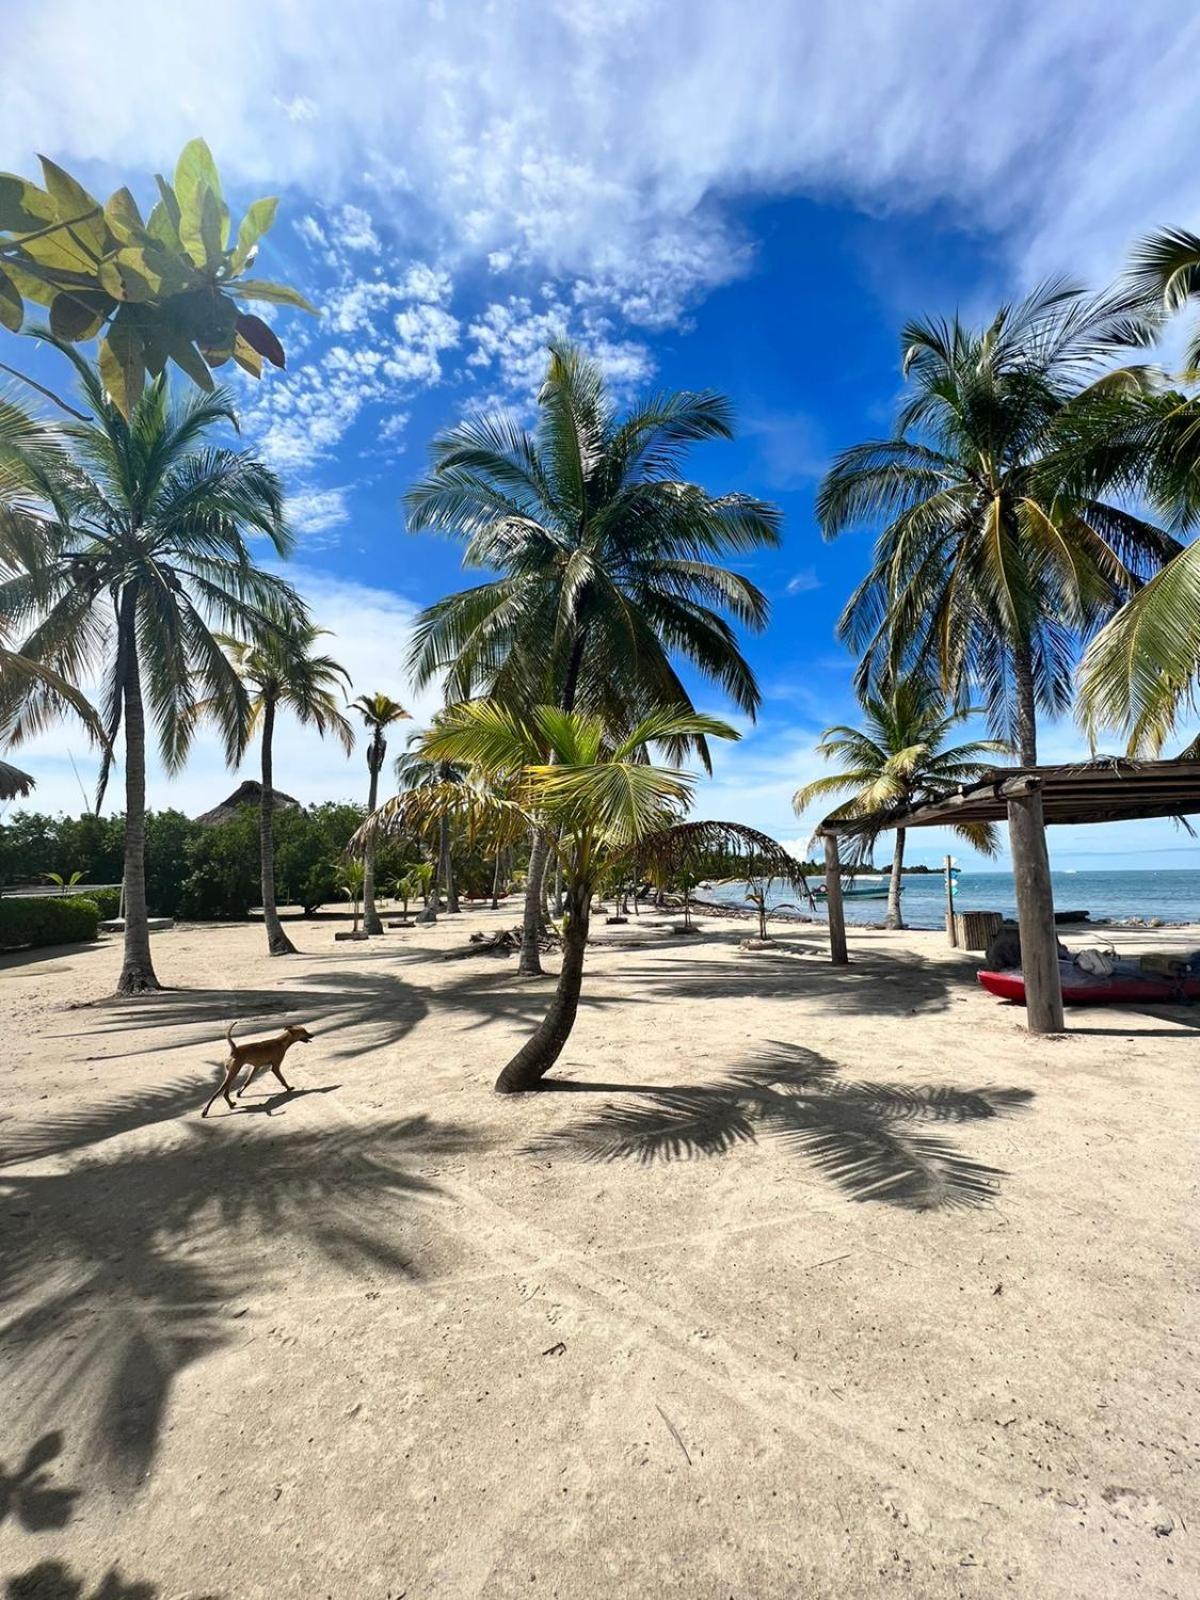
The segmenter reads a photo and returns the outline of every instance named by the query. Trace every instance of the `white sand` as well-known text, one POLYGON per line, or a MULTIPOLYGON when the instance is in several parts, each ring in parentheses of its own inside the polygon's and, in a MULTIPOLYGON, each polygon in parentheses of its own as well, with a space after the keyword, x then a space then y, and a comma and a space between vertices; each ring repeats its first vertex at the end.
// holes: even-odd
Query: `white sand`
MULTIPOLYGON (((11 1476, 34 1441, 59 1429, 62 1443, 0 1522, 0 1580, 46 1565, 39 1594, 90 1597, 113 1566, 128 1585, 111 1598, 368 1600, 676 1595, 701 1600, 882 1596, 1189 1597, 1198 1594, 1196 1154, 1200 1010, 1072 1012, 1070 1037, 1033 1041, 937 935, 850 932, 853 966, 838 974, 822 958, 820 929, 785 931, 789 954, 740 952, 748 928, 710 919, 702 939, 600 928, 578 1024, 557 1076, 614 1089, 499 1100, 490 1082, 540 1011, 553 980, 522 984, 511 961, 440 959, 473 928, 513 922, 515 907, 335 947, 332 923, 291 925, 304 955, 269 960, 260 928, 180 928, 154 937, 160 977, 183 988, 145 1002, 67 1009, 112 989, 118 946, 0 961, 4 1038, 0 1463, 11 1476), (924 1129, 1001 1174, 989 1205, 924 1212, 847 1197, 804 1150, 764 1136, 715 1156, 602 1164, 522 1148, 619 1102, 623 1086, 696 1086, 763 1058, 772 1040, 826 1057, 844 1080, 1024 1089, 1033 1097, 1012 1115, 924 1129), (299 1019, 317 1034, 284 1067, 302 1094, 278 1102, 260 1081, 239 1113, 199 1120, 233 1015, 252 1033, 299 1019)), ((1155 947, 1200 936, 1154 934, 1155 947)))

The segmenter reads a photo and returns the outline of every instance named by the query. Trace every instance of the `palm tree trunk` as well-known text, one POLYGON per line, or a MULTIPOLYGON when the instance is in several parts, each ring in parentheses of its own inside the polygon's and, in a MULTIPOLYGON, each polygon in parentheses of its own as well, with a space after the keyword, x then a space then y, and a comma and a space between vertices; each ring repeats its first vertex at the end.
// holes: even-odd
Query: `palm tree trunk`
POLYGON ((450 824, 448 818, 442 817, 439 827, 439 868, 445 888, 447 914, 459 914, 460 908, 454 876, 450 837, 450 824))
MULTIPOLYGON (((376 907, 376 890, 375 877, 376 843, 372 838, 364 852, 363 913, 363 927, 366 935, 383 935, 384 929, 376 907)), ((377 807, 378 776, 384 753, 374 739, 368 754, 370 777, 368 807, 368 815, 372 815, 377 807)))
POLYGON ((522 1049, 507 1064, 496 1081, 495 1090, 499 1093, 519 1093, 537 1088, 545 1074, 554 1066, 570 1035, 576 1018, 581 990, 584 958, 588 934, 591 885, 576 883, 569 888, 566 899, 567 922, 564 932, 563 958, 556 989, 546 1016, 522 1049))
POLYGON ((542 891, 548 855, 548 838, 542 830, 536 830, 533 836, 530 851, 523 913, 522 940, 518 970, 518 976, 541 976, 543 972, 538 947, 538 942, 543 924, 542 907, 542 891))
POLYGON ((1037 762, 1036 703, 1031 645, 1027 639, 1022 639, 1013 645, 1013 662, 1016 698, 1016 729, 1019 758, 1022 766, 1035 766, 1037 762))
POLYGON ((274 701, 268 697, 264 707, 261 755, 260 834, 262 904, 269 954, 275 957, 297 952, 283 928, 278 915, 275 896, 273 835, 273 759, 272 750, 275 709, 274 701))
POLYGON ((563 878, 561 856, 557 856, 555 865, 554 894, 555 916, 561 920, 563 914, 564 904, 563 878))
POLYGON ((905 846, 905 829, 896 828, 894 854, 889 885, 888 902, 885 925, 890 931, 904 928, 901 911, 902 872, 905 846))
POLYGON ((499 901, 499 890, 501 878, 501 870, 504 852, 502 850, 497 852, 495 860, 491 900, 491 909, 498 909, 499 901))
POLYGON ((124 942, 122 967, 116 991, 125 996, 162 989, 154 970, 151 956, 145 876, 145 722, 134 628, 133 599, 122 597, 120 625, 125 634, 124 709, 126 765, 126 801, 124 855, 124 942))

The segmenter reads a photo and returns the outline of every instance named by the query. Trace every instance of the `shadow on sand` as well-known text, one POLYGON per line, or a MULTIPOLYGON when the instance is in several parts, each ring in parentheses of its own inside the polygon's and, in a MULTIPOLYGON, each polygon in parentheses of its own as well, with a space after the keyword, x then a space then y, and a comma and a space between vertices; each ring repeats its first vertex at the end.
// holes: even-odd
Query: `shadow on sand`
MULTIPOLYGON (((26 1532, 38 1534, 66 1528, 82 1491, 54 1484, 52 1464, 63 1450, 63 1434, 54 1429, 34 1441, 19 1466, 10 1474, 0 1462, 0 1527, 9 1517, 26 1532)), ((7 1600, 84 1600, 86 1581, 61 1560, 45 1559, 21 1572, 6 1576, 4 1592, 7 1600)), ((148 1582, 127 1582, 114 1564, 94 1588, 88 1588, 86 1600, 156 1600, 160 1589, 148 1582)), ((203 1600, 217 1600, 212 1595, 203 1600)))
MULTIPOLYGON (((24 1420, 29 1437, 53 1415, 75 1423, 110 1478, 132 1484, 144 1476, 153 1458, 164 1408, 176 1373, 245 1330, 237 1318, 277 1281, 280 1266, 299 1247, 319 1253, 342 1271, 416 1280, 435 1247, 429 1205, 439 1187, 419 1172, 432 1158, 478 1145, 461 1126, 418 1116, 371 1125, 297 1126, 290 1117, 237 1114, 203 1122, 195 1115, 205 1084, 192 1079, 59 1115, 8 1134, 3 1177, 8 1225, 0 1272, 0 1332, 7 1358, 7 1437, 24 1420)), ((27 1459, 8 1495, 27 1509, 38 1462, 27 1459)))
POLYGON ((643 1164, 721 1154, 766 1137, 808 1160, 851 1199, 880 1201, 917 1210, 980 1205, 994 1198, 1003 1172, 970 1159, 943 1135, 927 1130, 1018 1112, 1030 1103, 1032 1091, 1015 1088, 962 1089, 947 1085, 917 1086, 840 1079, 836 1063, 801 1046, 769 1041, 751 1059, 716 1082, 691 1086, 623 1085, 547 1079, 543 1093, 616 1092, 633 1098, 609 1104, 527 1146, 527 1154, 573 1156, 596 1163, 626 1160, 643 1164))
POLYGON ((764 951, 748 953, 739 962, 699 962, 676 958, 621 969, 620 979, 643 998, 690 999, 794 998, 827 1003, 839 1010, 859 1010, 877 1015, 899 1016, 945 1009, 954 994, 967 992, 976 967, 971 958, 931 961, 919 954, 893 950, 855 954, 849 966, 834 967, 824 960, 805 959, 805 953, 764 951))

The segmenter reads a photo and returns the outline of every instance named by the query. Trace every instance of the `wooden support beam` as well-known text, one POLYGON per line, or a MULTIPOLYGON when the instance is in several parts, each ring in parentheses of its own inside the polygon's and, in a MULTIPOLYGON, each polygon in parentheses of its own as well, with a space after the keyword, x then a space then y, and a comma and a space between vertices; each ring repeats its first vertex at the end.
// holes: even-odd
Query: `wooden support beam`
POLYGON ((1051 881, 1041 793, 1036 791, 1027 795, 1009 797, 1007 809, 1018 910, 1022 964, 1029 1031, 1038 1034, 1062 1032, 1065 1027, 1051 881))
POLYGON ((841 885, 841 871, 837 837, 830 833, 824 833, 826 903, 830 941, 831 963, 837 965, 848 965, 848 956, 841 885))

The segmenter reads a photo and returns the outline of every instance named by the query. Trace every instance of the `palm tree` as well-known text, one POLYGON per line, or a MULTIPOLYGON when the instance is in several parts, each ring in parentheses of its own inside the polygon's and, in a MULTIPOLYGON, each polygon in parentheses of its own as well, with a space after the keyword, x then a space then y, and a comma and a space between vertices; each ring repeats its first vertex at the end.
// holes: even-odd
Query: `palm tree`
MULTIPOLYGON (((1158 754, 1181 716, 1195 712, 1200 684, 1200 541, 1185 546, 1122 608, 1090 645, 1082 661, 1079 686, 1081 717, 1093 740, 1105 726, 1126 732, 1130 754, 1158 754)), ((1090 427, 1073 439, 1083 482, 1104 481, 1151 505, 1179 533, 1193 533, 1200 518, 1200 398, 1193 392, 1200 366, 1200 328, 1192 328, 1182 378, 1193 390, 1113 396, 1090 427)), ((1200 237, 1181 229, 1168 229, 1142 240, 1135 250, 1127 280, 1153 313, 1166 316, 1200 300, 1200 237)))
MULTIPOLYGON (((817 748, 826 759, 837 762, 843 770, 807 783, 796 792, 793 802, 797 814, 804 812, 818 797, 854 791, 831 815, 842 821, 910 806, 943 794, 975 778, 995 764, 980 758, 1012 753, 1004 741, 982 740, 945 748, 948 733, 975 713, 971 710, 947 711, 939 689, 927 679, 909 676, 864 699, 865 726, 860 729, 840 724, 826 729, 817 748)), ((903 928, 900 902, 906 830, 896 828, 886 922, 889 929, 903 928)), ((998 848, 991 824, 961 824, 953 831, 982 853, 993 856, 998 848)))
MULTIPOLYGON (((681 476, 693 443, 733 437, 730 404, 712 391, 653 395, 620 416, 599 364, 566 344, 553 345, 532 434, 505 416, 469 418, 434 439, 430 473, 406 495, 407 528, 451 535, 464 540, 463 566, 491 570, 497 577, 434 603, 419 617, 409 666, 418 685, 445 671, 449 701, 480 693, 524 707, 541 701, 597 713, 615 730, 656 708, 691 705, 670 658, 677 654, 723 688, 740 710, 755 715, 760 691, 728 619, 759 630, 767 624, 768 600, 752 582, 722 565, 725 558, 778 544, 779 508, 742 493, 714 496, 681 476)), ((543 880, 550 842, 541 836, 533 841, 526 891, 521 973, 540 973, 537 951, 543 880)))
MULTIPOLYGON (((464 782, 468 774, 464 766, 451 760, 430 758, 425 746, 428 734, 417 731, 410 736, 406 752, 397 758, 393 769, 401 792, 429 791, 464 782)), ((451 818, 448 811, 435 818, 436 862, 430 877, 431 900, 419 920, 435 921, 439 909, 438 885, 444 889, 448 914, 459 914, 460 909, 453 864, 451 818)))
MULTIPOLYGON (((367 754, 369 777, 368 815, 375 810, 378 796, 378 779, 387 751, 385 730, 397 721, 408 719, 410 715, 403 706, 384 693, 356 697, 349 708, 358 712, 370 733, 367 754)), ((382 934, 384 930, 375 903, 375 851, 373 843, 364 854, 363 927, 367 935, 382 934)))
POLYGON ((488 830, 495 845, 517 838, 531 824, 549 838, 563 864, 565 907, 562 963, 550 1008, 538 1028, 502 1071, 494 1087, 503 1094, 535 1089, 560 1056, 573 1027, 580 999, 591 904, 599 883, 615 863, 671 851, 695 779, 688 771, 649 764, 645 752, 652 746, 672 748, 707 737, 737 738, 735 731, 721 721, 686 708, 658 711, 614 736, 594 714, 543 705, 523 714, 497 701, 473 701, 449 708, 421 744, 428 759, 460 761, 492 787, 450 783, 402 794, 384 804, 351 845, 376 829, 419 825, 431 817, 454 816, 471 831, 488 830))
POLYGON ((280 923, 275 897, 273 823, 273 738, 277 711, 290 711, 302 725, 314 727, 321 737, 332 733, 349 755, 355 741, 352 727, 339 708, 335 693, 350 681, 344 668, 328 656, 312 654, 314 645, 327 631, 314 626, 298 608, 283 624, 247 642, 227 637, 221 638, 248 697, 248 714, 241 731, 237 760, 255 729, 261 729, 260 837, 263 915, 270 955, 295 954, 295 948, 280 923))
MULTIPOLYGON (((223 390, 172 404, 164 381, 150 384, 127 420, 110 400, 94 370, 63 346, 75 365, 94 420, 61 429, 72 454, 38 464, 39 512, 6 517, 0 525, 0 613, 12 627, 31 627, 19 653, 74 683, 97 671, 104 674, 103 716, 105 740, 96 802, 101 803, 118 734, 124 732, 125 767, 124 954, 117 990, 129 994, 160 988, 151 960, 145 886, 145 777, 147 708, 164 764, 172 773, 184 765, 195 724, 194 702, 203 697, 218 723, 229 759, 235 759, 246 710, 246 696, 212 629, 211 621, 248 630, 268 628, 299 601, 288 583, 253 566, 246 536, 266 536, 280 555, 291 547, 276 475, 252 456, 211 443, 216 427, 236 420, 223 390)), ((15 740, 41 727, 61 703, 34 690, 25 692, 10 725, 15 740)))
POLYGON ((860 522, 883 521, 870 572, 851 597, 839 631, 863 661, 859 685, 902 672, 936 667, 945 691, 963 703, 972 684, 982 688, 994 733, 1016 745, 1023 765, 1037 764, 1037 707, 1060 713, 1070 702, 1077 644, 1179 548, 1162 530, 1108 501, 1068 492, 1052 471, 1061 437, 1082 410, 1117 390, 1134 391, 1151 380, 1144 367, 1105 373, 1119 350, 1148 336, 1133 293, 1086 300, 1078 290, 1052 282, 1015 307, 1006 305, 982 332, 954 320, 911 323, 903 332, 904 372, 910 386, 893 437, 853 446, 837 456, 818 493, 817 512, 827 539, 860 522))

